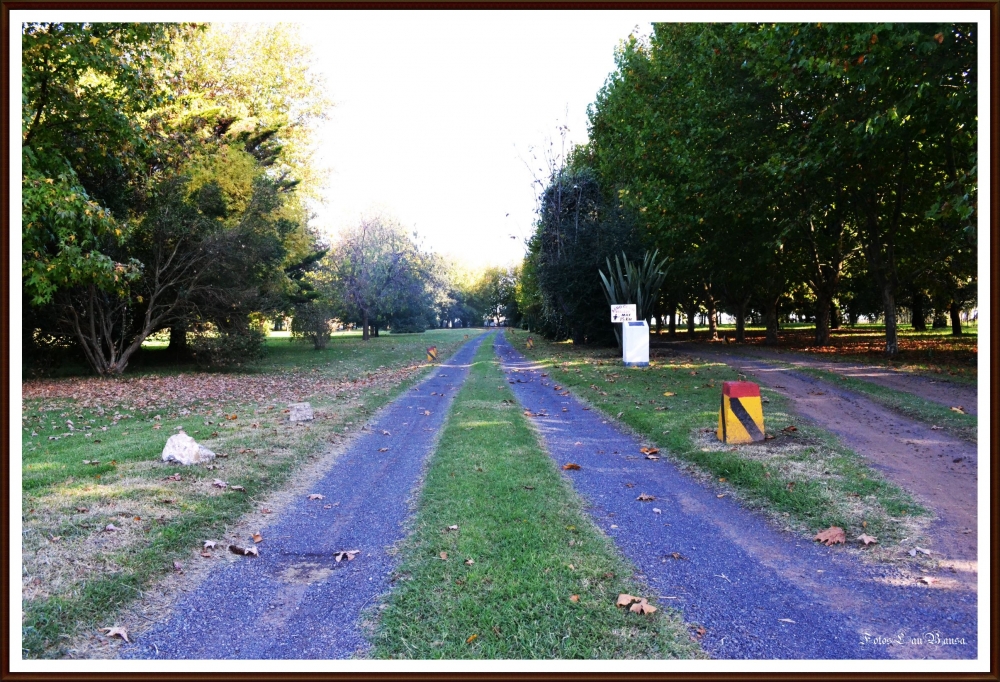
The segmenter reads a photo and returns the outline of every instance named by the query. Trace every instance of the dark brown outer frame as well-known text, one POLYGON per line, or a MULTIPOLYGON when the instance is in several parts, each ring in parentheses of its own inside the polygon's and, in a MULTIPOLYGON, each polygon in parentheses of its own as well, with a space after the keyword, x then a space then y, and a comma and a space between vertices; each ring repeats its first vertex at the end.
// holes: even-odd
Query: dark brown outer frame
MULTIPOLYGON (((142 9, 265 10, 328 9, 383 10, 480 9, 484 10, 687 9, 716 10, 841 10, 930 9, 989 10, 992 69, 989 94, 991 133, 989 144, 992 176, 989 191, 992 210, 989 220, 991 240, 988 268, 1000 261, 1000 232, 997 215, 1000 203, 998 137, 998 63, 1000 32, 1000 0, 981 2, 915 2, 906 0, 871 2, 774 2, 621 1, 597 0, 478 2, 466 0, 347 2, 296 0, 205 2, 150 0, 99 2, 92 0, 0 1, 0 54, 7 65, 12 47, 9 40, 10 10, 33 9, 142 9)), ((0 680, 30 680, 40 682, 124 680, 202 680, 235 681, 356 679, 371 682, 475 679, 486 681, 636 680, 687 679, 707 682, 737 680, 768 682, 772 680, 881 680, 907 682, 911 680, 999 680, 998 647, 1000 628, 997 611, 999 589, 991 589, 989 617, 993 637, 985 644, 988 649, 989 672, 977 673, 778 673, 774 672, 720 673, 580 673, 500 672, 482 673, 312 672, 262 673, 243 668, 238 672, 214 673, 10 673, 10 623, 6 592, 10 577, 10 530, 5 519, 0 528, 2 544, 0 638, 0 680)), ((10 301, 15 292, 9 291, 10 172, 13 152, 10 147, 10 83, 6 65, 0 74, 0 156, 0 211, 0 312, 2 316, 0 390, 3 397, 9 396, 11 368, 10 345, 10 301)), ((997 432, 998 403, 992 401, 990 412, 990 543, 991 583, 997 585, 1000 538, 995 520, 997 516, 1000 438, 997 432)), ((993 276, 990 283, 990 355, 995 357, 1000 346, 997 321, 1000 296, 1000 276, 993 276)), ((4 399, 0 422, 0 472, 9 472, 11 431, 9 407, 4 399)), ((10 481, 5 475, 0 490, 0 508, 4 513, 10 509, 10 481)), ((994 368, 988 369, 988 380, 993 386, 994 368)))

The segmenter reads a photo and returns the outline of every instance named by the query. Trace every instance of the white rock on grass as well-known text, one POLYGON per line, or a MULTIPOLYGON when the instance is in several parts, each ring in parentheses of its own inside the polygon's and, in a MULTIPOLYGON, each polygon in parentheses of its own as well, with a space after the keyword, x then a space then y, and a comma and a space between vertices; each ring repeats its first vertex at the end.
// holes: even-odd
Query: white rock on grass
POLYGON ((293 422, 300 421, 307 421, 313 419, 313 411, 309 402, 302 402, 300 403, 293 403, 288 405, 290 411, 289 414, 289 421, 293 422))
POLYGON ((161 457, 164 462, 174 462, 184 465, 188 465, 206 462, 215 458, 215 453, 198 443, 191 437, 184 433, 178 433, 169 438, 163 450, 161 457))

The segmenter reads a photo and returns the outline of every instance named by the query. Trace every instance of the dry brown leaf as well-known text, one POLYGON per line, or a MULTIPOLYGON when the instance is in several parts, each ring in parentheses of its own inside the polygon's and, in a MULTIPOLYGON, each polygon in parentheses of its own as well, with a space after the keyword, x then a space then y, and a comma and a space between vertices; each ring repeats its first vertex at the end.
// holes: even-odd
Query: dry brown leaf
POLYGON ((793 425, 790 425, 782 429, 782 431, 787 432, 793 432, 797 431, 797 427, 793 425))
POLYGON ((86 507, 77 507, 76 510, 79 513, 88 513, 89 509, 86 507))
POLYGON ((259 556, 258 550, 256 546, 250 546, 243 551, 245 555, 255 556, 259 556))
POLYGON ((315 494, 310 494, 308 495, 308 499, 309 501, 318 500, 323 500, 325 496, 321 494, 317 494, 313 493, 315 494))
POLYGON ((179 572, 183 572, 183 567, 182 563, 178 561, 173 561, 173 569, 179 572))
POLYGON ((659 449, 654 447, 640 447, 640 452, 647 455, 654 455, 659 453, 659 449))
POLYGON ((124 628, 118 627, 105 627, 99 629, 106 632, 108 638, 112 638, 116 636, 121 637, 125 641, 130 643, 130 640, 128 638, 127 632, 124 628))
POLYGON ((459 526, 457 525, 449 525, 446 529, 446 531, 455 531, 459 530, 459 526))
POLYGON ((703 626, 699 626, 696 630, 696 634, 698 638, 702 637, 706 634, 706 630, 703 626))
POLYGON ((866 546, 873 543, 877 543, 877 538, 866 534, 862 534, 855 539, 861 542, 866 546))
POLYGON ((467 638, 466 643, 466 644, 470 644, 478 638, 478 634, 472 634, 467 638))
POLYGON ((621 593, 623 594, 619 594, 616 604, 618 607, 630 605, 633 602, 641 599, 632 595, 621 593))
POLYGON ((251 537, 254 543, 259 543, 263 541, 263 537, 260 531, 254 533, 251 537))
POLYGON ((562 466, 563 471, 564 470, 577 470, 581 469, 580 465, 575 463, 567 463, 562 466))
POLYGON ((442 560, 447 560, 448 556, 447 552, 446 551, 442 551, 439 555, 442 560))
POLYGON ((176 473, 172 475, 165 478, 164 480, 173 481, 180 481, 182 477, 180 473, 176 473))
POLYGON ((423 414, 425 415, 423 416, 430 416, 431 412, 428 410, 424 410, 423 414))
POLYGON ((237 485, 232 485, 231 487, 230 485, 230 490, 235 491, 242 492, 246 492, 246 490, 243 486, 237 485))
POLYGON ((846 539, 845 531, 841 528, 836 526, 832 526, 829 528, 820 532, 814 537, 814 541, 819 541, 824 543, 828 546, 839 543, 845 543, 846 539))
POLYGON ((465 565, 474 565, 474 563, 475 563, 473 559, 470 558, 464 561, 465 565))
POLYGON ((111 532, 121 530, 121 529, 117 527, 112 523, 110 523, 105 526, 104 531, 107 532, 111 532))
POLYGON ((950 408, 950 410, 961 414, 966 414, 964 410, 964 407, 960 406, 954 406, 950 408))
POLYGON ((657 608, 649 604, 647 600, 643 597, 639 602, 632 604, 629 610, 632 612, 642 615, 651 614, 657 611, 657 608))
POLYGON ((213 556, 210 552, 204 551, 201 554, 202 557, 206 558, 210 558, 213 556))
POLYGON ((273 513, 271 512, 273 511, 268 508, 264 507, 260 510, 262 514, 268 514, 273 513))
POLYGON ((208 540, 204 542, 203 549, 212 549, 216 548, 216 542, 211 540, 208 540))
POLYGON ((336 562, 338 563, 345 559, 348 561, 353 561, 360 552, 360 550, 350 550, 348 551, 343 551, 335 553, 334 557, 336 562))
POLYGON ((652 501, 656 499, 655 496, 644 493, 641 493, 636 499, 640 501, 652 501))
POLYGON ((222 489, 226 488, 228 485, 228 483, 217 478, 213 480, 212 486, 222 489))
POLYGON ((579 595, 578 595, 575 594, 570 596, 570 601, 575 602, 579 602, 579 595))
POLYGON ((676 395, 676 393, 668 391, 666 392, 664 392, 663 395, 667 397, 671 397, 676 395))

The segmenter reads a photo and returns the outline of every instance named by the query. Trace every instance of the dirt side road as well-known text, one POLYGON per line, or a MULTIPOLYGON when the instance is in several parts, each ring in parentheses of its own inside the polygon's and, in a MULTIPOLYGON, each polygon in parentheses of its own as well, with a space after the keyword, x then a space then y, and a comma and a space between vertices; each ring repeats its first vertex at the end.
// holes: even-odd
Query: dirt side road
POLYGON ((932 510, 937 517, 930 530, 929 548, 941 553, 938 557, 947 568, 954 568, 963 581, 975 581, 977 573, 977 525, 978 461, 976 446, 882 407, 853 392, 787 368, 775 366, 762 360, 697 346, 678 345, 676 351, 721 361, 765 386, 788 396, 799 414, 836 435, 841 442, 866 458, 888 478, 909 492, 924 506, 932 510))
MULTIPOLYGON (((725 352, 735 357, 754 357, 785 362, 797 366, 819 369, 862 380, 892 389, 913 394, 948 407, 961 406, 967 414, 978 415, 978 392, 975 387, 952 381, 945 377, 932 377, 879 366, 824 360, 807 354, 788 351, 780 351, 754 346, 726 347, 725 352)), ((685 345, 686 350, 693 353, 699 347, 695 345, 685 345)))

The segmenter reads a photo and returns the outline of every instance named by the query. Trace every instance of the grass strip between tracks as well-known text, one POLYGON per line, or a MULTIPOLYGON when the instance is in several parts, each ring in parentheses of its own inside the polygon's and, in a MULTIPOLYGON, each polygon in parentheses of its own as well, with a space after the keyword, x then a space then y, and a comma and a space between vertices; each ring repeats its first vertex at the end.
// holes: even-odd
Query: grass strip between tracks
POLYGON ((541 446, 501 374, 491 344, 485 343, 478 351, 469 377, 455 400, 437 450, 430 463, 412 532, 402 547, 403 559, 394 578, 394 588, 382 609, 374 636, 374 657, 418 659, 458 659, 689 658, 703 656, 675 611, 664 608, 644 616, 615 607, 619 593, 653 596, 632 577, 634 570, 583 513, 581 501, 541 446))

